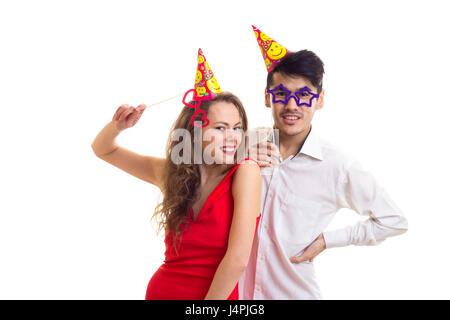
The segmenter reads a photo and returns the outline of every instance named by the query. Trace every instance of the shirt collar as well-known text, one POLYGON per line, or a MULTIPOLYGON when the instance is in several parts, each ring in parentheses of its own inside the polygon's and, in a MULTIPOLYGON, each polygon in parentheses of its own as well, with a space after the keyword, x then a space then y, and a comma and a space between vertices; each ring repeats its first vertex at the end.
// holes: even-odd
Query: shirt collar
POLYGON ((293 159, 300 153, 310 156, 319 160, 323 160, 323 157, 322 150, 319 137, 316 135, 315 130, 314 130, 311 125, 311 129, 303 144, 299 150, 296 155, 295 155, 290 159, 293 159))

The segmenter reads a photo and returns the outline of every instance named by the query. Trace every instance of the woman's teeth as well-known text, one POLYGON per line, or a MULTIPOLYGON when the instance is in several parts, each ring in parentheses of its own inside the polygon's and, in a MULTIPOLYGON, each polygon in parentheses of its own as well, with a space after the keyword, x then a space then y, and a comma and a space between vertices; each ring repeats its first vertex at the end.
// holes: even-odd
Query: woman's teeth
POLYGON ((231 154, 235 152, 235 147, 233 146, 227 146, 225 147, 221 147, 221 149, 224 153, 229 154, 231 154))
POLYGON ((232 151, 236 148, 232 147, 222 147, 220 148, 224 151, 228 151, 226 152, 231 151, 232 151))

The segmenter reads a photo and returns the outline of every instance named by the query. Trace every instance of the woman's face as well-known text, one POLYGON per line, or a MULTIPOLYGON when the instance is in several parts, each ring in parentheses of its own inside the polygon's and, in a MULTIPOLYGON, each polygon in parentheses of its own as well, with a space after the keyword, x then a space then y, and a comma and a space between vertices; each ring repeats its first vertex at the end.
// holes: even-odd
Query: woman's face
POLYGON ((242 140, 243 134, 242 123, 238 109, 234 104, 228 102, 220 101, 212 104, 208 111, 207 117, 210 121, 208 126, 204 127, 202 133, 202 146, 203 160, 205 164, 230 164, 234 163, 234 156, 242 140))

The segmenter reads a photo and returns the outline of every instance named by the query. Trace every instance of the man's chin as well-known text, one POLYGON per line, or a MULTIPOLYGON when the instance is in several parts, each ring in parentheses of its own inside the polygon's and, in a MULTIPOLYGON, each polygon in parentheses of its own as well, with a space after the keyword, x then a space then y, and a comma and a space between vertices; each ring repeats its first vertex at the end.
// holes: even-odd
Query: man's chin
POLYGON ((303 127, 297 126, 292 126, 280 125, 282 126, 278 126, 278 127, 280 134, 287 136, 295 136, 299 134, 303 131, 303 127))
POLYGON ((298 135, 303 131, 299 130, 295 130, 297 131, 282 131, 280 132, 286 136, 294 136, 298 135))

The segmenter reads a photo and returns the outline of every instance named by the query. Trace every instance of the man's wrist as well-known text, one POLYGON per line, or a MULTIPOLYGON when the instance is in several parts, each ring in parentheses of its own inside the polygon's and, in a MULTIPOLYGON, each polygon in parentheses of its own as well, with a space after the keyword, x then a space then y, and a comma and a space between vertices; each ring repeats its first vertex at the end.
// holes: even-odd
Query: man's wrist
POLYGON ((330 249, 328 248, 342 247, 347 246, 349 243, 347 233, 345 229, 336 229, 338 230, 327 231, 322 233, 325 243, 325 248, 330 249))

